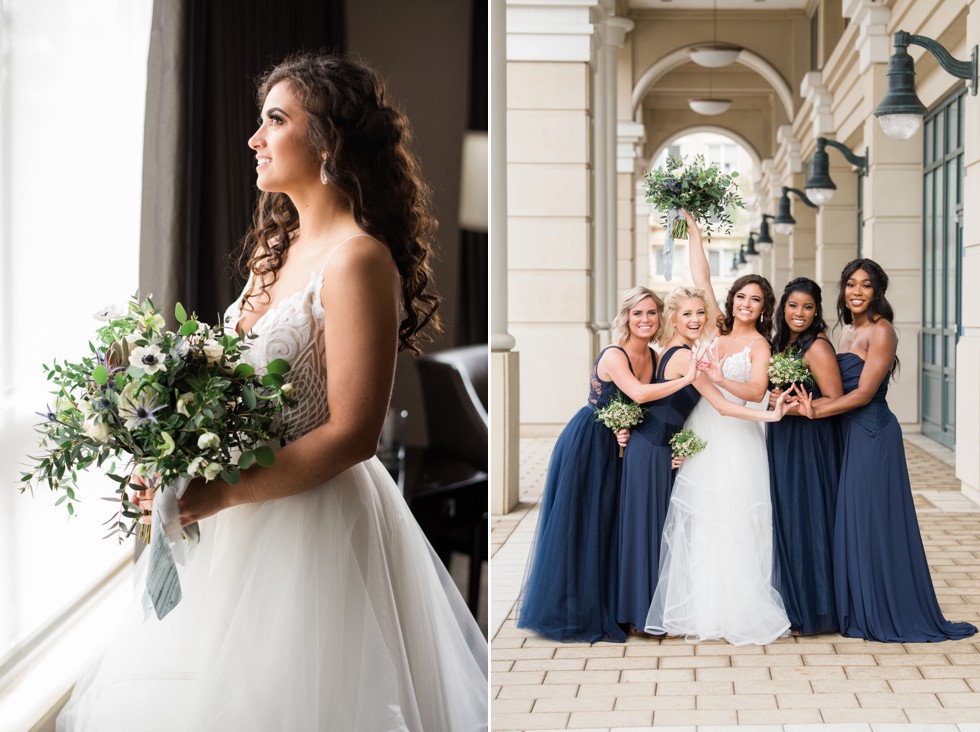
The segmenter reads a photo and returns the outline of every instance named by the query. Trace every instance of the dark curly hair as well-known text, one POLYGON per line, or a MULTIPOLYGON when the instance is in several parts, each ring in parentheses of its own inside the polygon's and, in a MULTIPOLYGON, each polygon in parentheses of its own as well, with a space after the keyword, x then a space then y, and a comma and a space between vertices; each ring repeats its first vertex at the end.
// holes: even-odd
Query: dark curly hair
MULTIPOLYGON (((885 297, 889 279, 883 268, 871 259, 859 258, 848 263, 842 270, 839 285, 839 292, 837 301, 838 323, 848 325, 853 324, 853 315, 846 305, 845 292, 847 282, 857 270, 861 270, 868 274, 873 290, 873 295, 868 306, 869 320, 873 323, 882 317, 890 323, 894 322, 894 309, 885 297)), ((897 376, 900 370, 900 360, 896 354, 891 372, 893 378, 897 376)))
MULTIPOLYGON (((364 231, 382 241, 390 251, 400 275, 405 316, 398 328, 399 349, 420 353, 421 332, 427 325, 439 329, 437 310, 441 298, 429 289, 431 274, 429 259, 433 249, 433 237, 438 225, 431 212, 431 192, 421 175, 420 165, 411 149, 411 136, 407 117, 390 103, 385 83, 379 73, 356 61, 336 55, 304 53, 288 57, 262 75, 257 92, 259 108, 272 88, 285 80, 308 116, 308 135, 311 155, 318 159, 325 150, 330 184, 343 194, 356 221, 364 231)), ((276 281, 292 239, 298 234, 299 215, 290 199, 284 193, 260 192, 251 227, 245 237, 238 267, 245 273, 268 277, 266 288, 276 281)))
POLYGON ((734 322, 734 298, 738 291, 750 284, 758 285, 763 293, 763 305, 761 314, 755 324, 756 329, 770 344, 773 324, 773 316, 775 301, 775 297, 771 286, 767 279, 758 274, 748 274, 736 279, 728 292, 726 299, 724 316, 720 317, 718 325, 721 335, 727 335, 732 331, 734 322))
POLYGON ((789 298, 793 293, 803 293, 811 296, 815 304, 814 320, 805 332, 798 334, 795 346, 799 348, 801 352, 805 352, 819 335, 826 332, 827 325, 824 319, 822 305, 822 292, 820 286, 810 278, 800 277, 790 281, 785 287, 775 312, 775 333, 772 346, 774 352, 781 352, 785 350, 794 334, 786 322, 785 308, 789 298))

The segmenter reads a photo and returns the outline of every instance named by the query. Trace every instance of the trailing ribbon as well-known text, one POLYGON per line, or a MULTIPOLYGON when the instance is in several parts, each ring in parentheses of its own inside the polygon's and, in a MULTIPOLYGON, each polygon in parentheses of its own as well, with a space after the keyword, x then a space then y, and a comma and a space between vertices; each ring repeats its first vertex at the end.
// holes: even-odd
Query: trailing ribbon
POLYGON ((145 613, 149 615, 151 607, 159 620, 164 617, 182 600, 182 595, 176 563, 186 566, 200 540, 200 530, 197 522, 181 528, 177 503, 191 480, 184 476, 171 485, 164 486, 157 491, 154 498, 149 563, 146 579, 146 591, 143 604, 145 613))
POLYGON ((664 276, 667 281, 670 281, 672 277, 672 268, 673 248, 674 238, 672 234, 676 220, 683 217, 681 209, 671 209, 667 212, 666 233, 664 244, 664 276))

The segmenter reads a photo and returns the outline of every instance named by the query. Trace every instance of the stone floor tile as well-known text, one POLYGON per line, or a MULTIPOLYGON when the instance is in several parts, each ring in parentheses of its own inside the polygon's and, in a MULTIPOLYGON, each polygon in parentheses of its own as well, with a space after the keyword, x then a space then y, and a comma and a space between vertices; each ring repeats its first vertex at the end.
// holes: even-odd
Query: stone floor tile
MULTIPOLYGON (((915 732, 959 732, 957 725, 953 724, 931 724, 927 725, 918 725, 915 732)), ((872 725, 872 732, 909 732, 909 727, 906 725, 882 723, 872 725)))
POLYGON ((506 713, 530 713, 535 702, 533 699, 495 699, 492 704, 492 709, 495 714, 506 713))
POLYGON ((556 657, 556 650, 552 648, 509 648, 499 647, 495 641, 492 646, 490 655, 492 660, 496 661, 501 660, 524 660, 545 659, 556 657))
POLYGON ((771 679, 770 670, 764 667, 754 668, 701 668, 695 670, 696 677, 696 681, 754 681, 767 680, 771 679))
POLYGON ((797 724, 818 724, 823 720, 818 709, 775 709, 753 710, 738 710, 738 725, 761 725, 776 724, 780 725, 797 724))
POLYGON ((774 680, 762 681, 748 680, 735 682, 735 693, 739 695, 746 694, 805 694, 812 693, 813 689, 810 680, 785 679, 787 680, 774 680))
POLYGON ((695 655, 706 656, 715 656, 719 655, 730 656, 755 655, 764 655, 766 651, 765 647, 753 645, 734 646, 728 643, 712 644, 702 643, 695 646, 695 655))
POLYGON ((630 683, 639 682, 686 681, 695 681, 695 669, 656 669, 652 670, 626 669, 621 672, 621 681, 630 683))
POLYGON ((538 659, 518 660, 513 662, 513 671, 517 672, 522 671, 547 671, 570 670, 582 670, 586 668, 586 663, 585 659, 576 659, 572 658, 562 659, 551 659, 538 659))
POLYGON ((893 691, 898 694, 913 693, 962 692, 970 692, 971 690, 966 682, 962 679, 953 678, 951 679, 894 680, 889 682, 893 691))
POLYGON ((903 644, 897 643, 882 643, 865 641, 858 645, 849 643, 834 643, 833 645, 836 652, 842 654, 865 653, 873 655, 892 654, 904 654, 909 652, 903 644))
MULTIPOLYGON (((563 697, 564 698, 575 697, 580 687, 576 684, 543 684, 541 685, 509 685, 501 687, 497 695, 491 698, 498 699, 537 699, 563 697)), ((495 702, 491 704, 492 710, 496 708, 495 702)))
POLYGON ((694 710, 696 706, 696 697, 679 695, 673 696, 659 696, 621 696, 616 699, 615 709, 620 710, 694 710))
MULTIPOLYGON (((768 670, 774 680, 778 680, 801 679, 805 680, 826 679, 842 679, 846 678, 845 669, 840 667, 826 666, 795 666, 793 667, 774 667, 768 670)), ((870 669, 870 667, 858 667, 861 668, 866 668, 870 669)))
MULTIPOLYGON (((783 732, 783 725, 740 725, 738 732, 783 732)), ((703 725, 698 727, 698 732, 731 732, 731 726, 703 725)))
POLYGON ((961 708, 949 709, 945 708, 911 709, 906 709, 906 715, 911 723, 918 724, 953 723, 959 724, 969 722, 980 722, 980 701, 977 708, 961 708))
POLYGON ((575 683, 579 684, 592 683, 613 683, 619 681, 620 673, 618 670, 583 671, 570 671, 559 670, 546 672, 544 684, 556 683, 560 684, 575 683))
POLYGON ((811 693, 807 694, 793 693, 775 695, 780 709, 820 708, 850 708, 859 706, 858 699, 854 694, 846 693, 811 693))
POLYGON ((553 649, 554 658, 604 658, 623 657, 625 649, 623 646, 614 647, 608 646, 596 646, 592 647, 564 647, 553 649))
POLYGON ((649 711, 637 710, 625 711, 583 712, 572 711, 567 727, 570 729, 574 728, 595 727, 599 725, 634 726, 647 726, 653 724, 653 713, 649 711))
MULTIPOLYGON (((872 726, 867 723, 844 723, 822 724, 817 731, 813 727, 806 725, 786 725, 783 732, 872 732, 872 726)), ((907 728, 904 732, 910 732, 907 728)))
POLYGON ((880 655, 874 657, 879 666, 916 666, 920 667, 929 665, 938 666, 950 665, 947 655, 933 654, 895 654, 893 655, 880 655))
POLYGON ((616 658, 592 658, 588 659, 585 666, 587 670, 633 669, 650 670, 654 670, 658 668, 657 658, 647 657, 618 657, 616 658))
POLYGON ((739 722, 736 710, 698 710, 654 710, 654 725, 658 730, 663 725, 682 725, 687 724, 700 725, 734 725, 739 722))
POLYGON ((739 694, 737 695, 699 695, 696 699, 697 709, 733 709, 737 710, 756 709, 777 709, 776 695, 768 694, 739 694))
POLYGON ((692 681, 690 682, 668 682, 658 683, 656 691, 658 695, 668 696, 673 695, 693 695, 697 696, 710 695, 734 695, 734 683, 717 681, 713 682, 692 681))
POLYGON ((838 651, 832 643, 826 642, 815 642, 807 640, 796 642, 785 642, 781 641, 764 647, 765 654, 776 655, 793 654, 797 655, 816 654, 833 654, 839 652, 846 653, 850 651, 838 651))
POLYGON ((854 666, 843 668, 848 679, 884 679, 888 680, 897 679, 913 680, 923 678, 923 668, 934 668, 939 669, 950 668, 946 666, 927 666, 922 668, 914 666, 854 666))
MULTIPOLYGON (((847 654, 805 655, 803 658, 804 664, 810 666, 861 666, 859 665, 871 666, 876 665, 876 658, 870 654, 866 655, 857 654, 852 652, 847 654)), ((896 655, 895 658, 901 658, 896 655)))
POLYGON ((951 709, 962 707, 980 707, 980 695, 972 691, 968 693, 947 693, 945 692, 937 693, 940 702, 944 708, 951 709))
POLYGON ((657 642, 649 642, 647 643, 629 644, 626 648, 625 656, 636 657, 688 656, 695 656, 694 646, 690 644, 680 645, 664 645, 657 642))
POLYGON ((586 683, 579 686, 578 696, 597 696, 628 697, 651 696, 655 694, 656 685, 652 683, 632 682, 614 684, 602 683, 586 683))
POLYGON ((534 729, 539 730, 565 729, 570 715, 569 713, 544 713, 540 714, 528 713, 498 713, 491 711, 491 725, 494 730, 503 729, 526 730, 534 729))
MULTIPOLYGON (((867 723, 871 724, 880 723, 902 723, 907 721, 906 713, 901 709, 895 708, 876 708, 862 709, 822 709, 821 713, 825 722, 830 724, 837 723, 867 723)), ((910 727, 907 732, 920 732, 910 727)))
POLYGON ((890 707, 900 707, 905 709, 939 707, 941 705, 937 696, 929 693, 908 693, 897 696, 893 693, 882 694, 874 693, 858 693, 857 697, 862 707, 867 708, 890 707))
POLYGON ((534 712, 566 712, 589 711, 593 712, 606 711, 613 711, 616 699, 611 697, 587 697, 538 699, 534 701, 534 712))
POLYGON ((945 656, 949 661, 950 664, 957 665, 980 666, 980 655, 979 657, 975 651, 971 653, 949 653, 945 656))
POLYGON ((670 656, 666 657, 661 657, 659 663, 659 668, 664 669, 691 668, 726 667, 731 666, 734 660, 739 660, 761 658, 756 656, 739 656, 731 658, 726 656, 670 656))
POLYGON ((920 671, 923 677, 929 679, 965 679, 973 677, 980 677, 980 668, 963 665, 951 666, 929 666, 921 667, 920 671))
POLYGON ((541 671, 526 671, 524 672, 505 672, 493 674, 493 681, 497 684, 503 685, 522 684, 541 684, 544 682, 545 672, 541 671))
POLYGON ((510 671, 515 661, 505 660, 491 660, 490 667, 491 672, 493 673, 510 671))
POLYGON ((802 657, 798 655, 775 655, 765 654, 761 656, 752 655, 748 656, 736 656, 731 659, 733 667, 771 667, 802 666, 803 662, 802 657))
POLYGON ((888 693, 892 691, 888 681, 884 679, 832 679, 812 680, 813 691, 817 693, 856 693, 861 692, 870 693, 875 692, 888 693))

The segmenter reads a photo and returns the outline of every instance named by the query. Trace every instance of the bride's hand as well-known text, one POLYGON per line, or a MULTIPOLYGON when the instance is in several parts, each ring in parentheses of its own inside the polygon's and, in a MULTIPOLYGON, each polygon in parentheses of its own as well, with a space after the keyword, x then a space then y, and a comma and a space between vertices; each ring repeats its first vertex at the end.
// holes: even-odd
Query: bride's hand
POLYGON ((178 512, 181 528, 215 514, 231 505, 227 498, 226 490, 229 486, 225 481, 218 479, 206 483, 203 478, 197 477, 190 482, 182 496, 178 501, 178 512))
POLYGON ((705 355, 705 366, 702 370, 707 374, 709 378, 714 384, 718 385, 724 380, 723 365, 727 358, 719 360, 716 355, 709 351, 705 355))
POLYGON ((804 416, 810 419, 816 419, 815 409, 812 402, 813 399, 812 394, 808 393, 803 387, 798 389, 794 386, 798 398, 795 405, 800 415, 804 416))

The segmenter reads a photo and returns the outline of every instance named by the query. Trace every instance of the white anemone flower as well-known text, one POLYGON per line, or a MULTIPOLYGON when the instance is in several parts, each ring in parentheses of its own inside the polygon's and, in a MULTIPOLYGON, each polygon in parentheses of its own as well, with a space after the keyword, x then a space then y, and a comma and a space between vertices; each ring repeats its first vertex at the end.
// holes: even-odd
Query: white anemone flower
POLYGON ((125 318, 128 311, 119 306, 114 304, 110 304, 100 309, 93 314, 93 317, 97 320, 104 322, 108 322, 125 318))
POLYGON ((150 375, 160 371, 166 371, 165 356, 158 345, 153 344, 146 346, 136 347, 131 353, 129 358, 130 364, 142 369, 146 374, 150 375))

